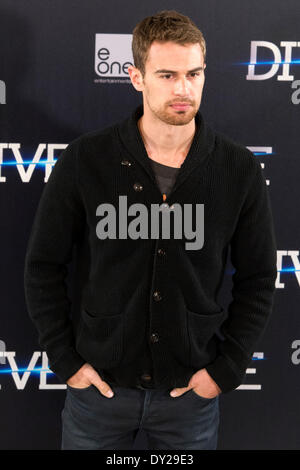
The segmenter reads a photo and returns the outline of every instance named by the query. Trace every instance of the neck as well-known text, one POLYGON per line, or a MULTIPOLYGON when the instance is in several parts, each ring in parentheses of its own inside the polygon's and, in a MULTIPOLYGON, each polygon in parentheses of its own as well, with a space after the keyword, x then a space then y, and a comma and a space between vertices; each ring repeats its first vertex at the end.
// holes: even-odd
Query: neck
POLYGON ((156 121, 148 120, 144 114, 138 121, 138 127, 144 143, 148 156, 153 160, 169 166, 178 168, 181 166, 187 155, 195 134, 196 127, 194 119, 187 124, 182 126, 177 126, 165 123, 161 121, 156 121))

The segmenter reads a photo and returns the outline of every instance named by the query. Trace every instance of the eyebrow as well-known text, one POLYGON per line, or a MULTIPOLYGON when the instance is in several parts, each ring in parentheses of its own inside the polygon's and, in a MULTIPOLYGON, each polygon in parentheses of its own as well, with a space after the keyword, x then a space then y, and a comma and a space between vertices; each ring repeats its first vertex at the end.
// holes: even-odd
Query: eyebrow
MULTIPOLYGON (((154 72, 155 74, 162 73, 171 73, 175 74, 178 72, 174 71, 165 69, 159 69, 154 72)), ((188 71, 188 73, 197 72, 195 71, 203 70, 203 67, 201 66, 199 67, 198 67, 188 71)))

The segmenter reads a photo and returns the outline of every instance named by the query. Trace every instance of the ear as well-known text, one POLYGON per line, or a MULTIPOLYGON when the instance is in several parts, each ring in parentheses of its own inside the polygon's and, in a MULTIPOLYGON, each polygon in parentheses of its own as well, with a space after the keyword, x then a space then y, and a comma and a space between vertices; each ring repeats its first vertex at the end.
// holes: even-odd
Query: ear
POLYGON ((128 69, 127 69, 132 83, 134 87, 137 91, 142 91, 144 90, 144 86, 142 74, 141 74, 140 70, 133 66, 129 66, 128 69))

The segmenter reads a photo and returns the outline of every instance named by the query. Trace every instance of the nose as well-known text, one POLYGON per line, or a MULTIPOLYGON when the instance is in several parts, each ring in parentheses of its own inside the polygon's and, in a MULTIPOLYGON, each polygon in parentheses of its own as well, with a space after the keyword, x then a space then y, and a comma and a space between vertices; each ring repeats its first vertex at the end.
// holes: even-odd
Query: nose
POLYGON ((188 80, 184 77, 184 78, 179 79, 176 81, 174 93, 180 95, 184 96, 188 95, 188 80))

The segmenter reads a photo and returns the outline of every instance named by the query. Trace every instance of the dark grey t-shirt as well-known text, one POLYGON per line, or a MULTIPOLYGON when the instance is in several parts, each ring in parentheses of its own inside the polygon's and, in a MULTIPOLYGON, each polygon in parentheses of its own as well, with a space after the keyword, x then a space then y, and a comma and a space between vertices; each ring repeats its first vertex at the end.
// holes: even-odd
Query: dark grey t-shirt
POLYGON ((150 159, 151 164, 156 178, 157 183, 160 189, 162 194, 168 196, 175 182, 178 172, 180 168, 176 168, 172 167, 162 164, 150 159))

